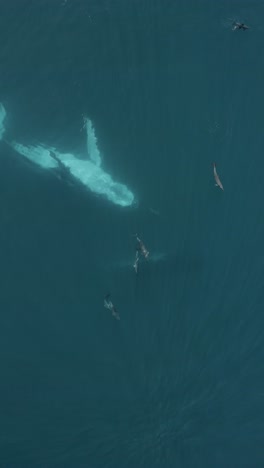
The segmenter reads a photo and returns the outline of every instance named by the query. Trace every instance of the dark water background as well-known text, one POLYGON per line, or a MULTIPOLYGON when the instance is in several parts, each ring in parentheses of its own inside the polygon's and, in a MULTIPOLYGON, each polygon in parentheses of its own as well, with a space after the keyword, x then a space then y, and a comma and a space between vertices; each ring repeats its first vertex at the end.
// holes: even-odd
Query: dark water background
POLYGON ((29 143, 40 141, 56 145, 60 149, 84 155, 84 135, 80 131, 84 111, 93 120, 107 170, 136 193, 138 208, 123 210, 77 187, 73 189, 51 175, 26 165, 19 156, 1 143, 0 202, 0 467, 123 468, 155 467, 162 468, 260 468, 264 466, 264 345, 263 232, 264 109, 263 1, 77 0, 0 1, 0 100, 6 108, 6 137, 29 143), (143 264, 137 279, 130 265, 135 255, 132 234, 137 230, 152 254, 166 254, 165 260, 143 264), (109 290, 122 318, 117 323, 103 306, 103 296, 109 290), (214 188, 211 162, 216 161, 225 191, 214 188), (250 23, 251 31, 230 31, 233 18, 250 23))

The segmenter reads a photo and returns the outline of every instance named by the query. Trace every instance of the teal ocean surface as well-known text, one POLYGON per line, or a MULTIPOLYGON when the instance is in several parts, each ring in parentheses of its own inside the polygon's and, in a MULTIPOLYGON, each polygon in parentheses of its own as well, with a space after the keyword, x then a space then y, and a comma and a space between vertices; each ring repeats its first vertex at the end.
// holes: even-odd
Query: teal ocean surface
POLYGON ((1 159, 0 186, 0 468, 264 468, 264 248, 263 183, 264 159, 263 79, 264 2, 239 0, 11 0, 0 4, 0 155, 1 159), (133 269, 137 232, 150 252, 148 261, 140 261, 138 275, 133 269), (104 297, 109 292, 121 318, 118 322, 104 306, 104 297), (231 31, 234 19, 250 25, 249 31, 231 31), (225 191, 214 186, 213 167, 214 161, 225 191))

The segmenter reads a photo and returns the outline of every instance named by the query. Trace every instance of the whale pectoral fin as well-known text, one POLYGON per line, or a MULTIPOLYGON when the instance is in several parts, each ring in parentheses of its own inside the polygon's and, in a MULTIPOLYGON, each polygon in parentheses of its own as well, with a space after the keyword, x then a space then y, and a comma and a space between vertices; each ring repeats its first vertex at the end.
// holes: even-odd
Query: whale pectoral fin
POLYGON ((4 121, 5 121, 6 113, 5 109, 2 103, 0 103, 0 139, 1 141, 5 132, 5 128, 4 121))
POLYGON ((86 143, 87 147, 87 154, 90 159, 95 165, 100 166, 102 161, 101 155, 97 145, 97 139, 96 137, 94 128, 92 123, 90 119, 88 119, 85 115, 84 120, 84 127, 86 131, 87 139, 86 143))

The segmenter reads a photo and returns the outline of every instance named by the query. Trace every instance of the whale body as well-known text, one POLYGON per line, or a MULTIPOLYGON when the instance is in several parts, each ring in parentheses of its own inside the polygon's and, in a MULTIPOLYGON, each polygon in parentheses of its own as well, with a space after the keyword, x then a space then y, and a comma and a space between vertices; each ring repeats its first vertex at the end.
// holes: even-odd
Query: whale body
MULTIPOLYGON (((86 135, 87 160, 77 158, 74 154, 61 152, 56 148, 40 144, 34 145, 26 145, 14 140, 8 143, 16 152, 42 169, 59 171, 62 166, 68 171, 74 180, 93 192, 104 197, 114 204, 124 207, 130 206, 134 204, 134 195, 127 186, 114 180, 111 175, 102 168, 102 160, 93 125, 90 119, 84 118, 84 128, 86 135)), ((0 140, 5 132, 4 121, 6 114, 4 107, 0 103, 0 140)))

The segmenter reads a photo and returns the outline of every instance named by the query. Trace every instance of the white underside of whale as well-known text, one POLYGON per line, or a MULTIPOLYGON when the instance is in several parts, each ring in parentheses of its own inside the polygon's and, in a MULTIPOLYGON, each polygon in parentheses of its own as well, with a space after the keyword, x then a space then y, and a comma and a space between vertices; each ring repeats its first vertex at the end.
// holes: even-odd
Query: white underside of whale
MULTIPOLYGON (((100 152, 97 145, 97 141, 94 129, 91 120, 85 118, 84 123, 84 129, 86 133, 87 142, 86 142, 88 158, 85 160, 77 158, 74 154, 61 152, 56 148, 43 145, 26 145, 16 141, 9 142, 10 146, 19 154, 44 170, 60 170, 62 166, 71 174, 72 178, 94 193, 103 196, 113 203, 122 207, 131 206, 134 202, 134 196, 127 186, 113 180, 112 176, 101 167, 102 160, 100 152), (57 158, 52 157, 53 153, 57 158)), ((4 107, 0 103, 0 140, 5 132, 4 121, 6 114, 4 107)))

